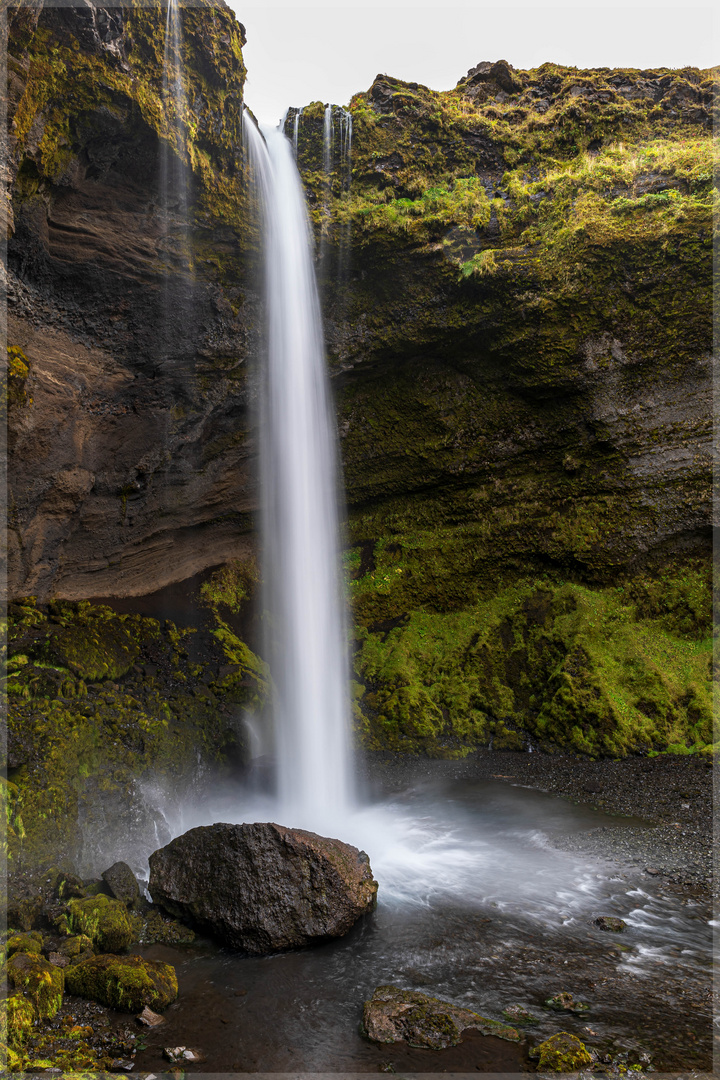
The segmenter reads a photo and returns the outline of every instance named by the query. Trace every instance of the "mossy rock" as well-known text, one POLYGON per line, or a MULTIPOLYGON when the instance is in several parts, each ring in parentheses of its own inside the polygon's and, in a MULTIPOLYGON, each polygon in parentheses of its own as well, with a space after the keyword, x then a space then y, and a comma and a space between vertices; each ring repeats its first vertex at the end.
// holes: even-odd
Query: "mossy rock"
POLYGON ((7 955, 9 957, 19 952, 30 953, 40 953, 42 949, 42 935, 38 930, 26 933, 12 935, 8 940, 6 945, 7 955))
POLYGON ((557 1072, 571 1072, 593 1063, 593 1057, 579 1038, 567 1032, 561 1032, 552 1036, 533 1049, 530 1056, 537 1059, 538 1069, 546 1069, 557 1072))
POLYGON ((9 1071, 14 1072, 20 1072, 23 1066, 23 1057, 10 1047, 0 1041, 0 1068, 5 1068, 9 1071))
POLYGON ((80 934, 68 938, 59 945, 58 952, 71 959, 81 956, 83 953, 92 952, 92 941, 86 934, 80 934))
POLYGON ((175 969, 171 966, 160 962, 145 960, 138 956, 119 957, 111 955, 99 955, 67 969, 66 984, 69 992, 121 1011, 136 1012, 147 1006, 156 1011, 164 1008, 177 998, 178 986, 175 969))
POLYGON ((22 1047, 33 1029, 36 1017, 35 1010, 31 1001, 19 993, 9 996, 4 1004, 3 1015, 2 1033, 8 1044, 14 1048, 22 1047))
POLYGON ((93 681, 118 678, 129 672, 139 653, 139 646, 129 629, 119 619, 95 620, 86 624, 72 624, 63 628, 51 638, 49 649, 51 654, 57 661, 84 680, 93 681))
POLYGON ((54 1017, 62 1004, 64 984, 63 970, 52 965, 37 954, 17 953, 8 961, 7 968, 8 984, 18 991, 22 991, 32 1003, 39 1019, 50 1019, 54 1017))
POLYGON ((195 932, 176 920, 165 918, 156 910, 151 910, 146 917, 142 932, 142 940, 147 943, 152 942, 177 945, 178 944, 189 944, 195 940, 195 932))
POLYGON ((103 895, 81 899, 71 900, 67 909, 67 925, 71 932, 86 934, 102 952, 119 951, 128 947, 136 938, 125 908, 121 902, 103 895))

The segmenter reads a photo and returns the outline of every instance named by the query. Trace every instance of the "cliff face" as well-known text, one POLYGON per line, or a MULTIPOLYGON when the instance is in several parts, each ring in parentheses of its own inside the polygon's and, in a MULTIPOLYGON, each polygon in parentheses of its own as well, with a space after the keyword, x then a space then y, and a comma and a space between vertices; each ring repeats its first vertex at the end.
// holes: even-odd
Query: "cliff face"
MULTIPOLYGON (((383 77, 352 100, 352 161, 340 147, 338 120, 329 179, 323 172, 323 105, 308 105, 298 122, 299 163, 320 245, 319 269, 349 506, 348 570, 355 614, 356 721, 366 745, 456 755, 477 744, 565 746, 595 754, 711 744, 709 681, 710 405, 713 71, 581 71, 548 64, 527 73, 502 62, 478 65, 448 93, 383 77)), ((26 8, 11 13, 10 86, 14 232, 10 242, 11 592, 68 598, 143 594, 249 551, 254 500, 247 358, 255 319, 245 267, 255 242, 245 210, 239 161, 243 31, 224 7, 183 8, 188 123, 176 131, 163 104, 164 17, 140 6, 105 9, 89 3, 81 9, 26 8), (192 198, 188 224, 177 198, 164 205, 158 196, 170 161, 184 164, 192 198)))
POLYGON ((28 369, 11 412, 10 594, 67 597, 141 594, 237 555, 249 528, 251 478, 242 441, 247 403, 245 289, 241 286, 244 248, 240 115, 243 89, 242 29, 225 6, 183 8, 183 60, 188 102, 187 123, 176 127, 163 102, 164 11, 140 4, 108 9, 89 2, 79 7, 32 6, 9 10, 9 115, 12 186, 8 343, 28 369), (184 171, 190 188, 190 215, 186 221, 176 192, 162 200, 162 179, 184 171))
POLYGON ((549 65, 522 73, 503 62, 479 65, 452 91, 440 93, 383 76, 353 100, 352 186, 336 145, 331 182, 322 175, 322 105, 306 107, 299 121, 299 161, 325 254, 322 265, 349 506, 352 584, 358 629, 356 660, 358 720, 371 743, 449 753, 474 740, 518 747, 534 740, 611 753, 709 741, 708 629, 709 606, 712 172, 710 148, 714 74, 700 71, 582 71, 549 65), (689 643, 677 651, 673 631, 689 643))

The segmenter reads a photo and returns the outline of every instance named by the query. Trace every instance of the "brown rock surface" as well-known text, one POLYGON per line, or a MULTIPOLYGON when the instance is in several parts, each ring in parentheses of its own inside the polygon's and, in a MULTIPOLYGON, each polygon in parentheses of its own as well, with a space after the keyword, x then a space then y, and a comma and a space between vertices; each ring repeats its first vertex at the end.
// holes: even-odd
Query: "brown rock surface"
POLYGON ((190 830, 150 856, 150 892, 154 902, 184 921, 191 921, 231 947, 259 954, 307 945, 318 940, 345 935, 360 917, 375 907, 377 890, 366 854, 338 840, 322 837, 310 832, 269 823, 235 825, 220 823, 190 830))
POLYGON ((405 990, 385 984, 376 988, 372 998, 363 1005, 363 1026, 368 1039, 382 1043, 407 1042, 410 1046, 438 1050, 457 1045, 466 1029, 471 1029, 509 1041, 520 1041, 519 1033, 509 1025, 483 1017, 474 1012, 419 992, 405 990))

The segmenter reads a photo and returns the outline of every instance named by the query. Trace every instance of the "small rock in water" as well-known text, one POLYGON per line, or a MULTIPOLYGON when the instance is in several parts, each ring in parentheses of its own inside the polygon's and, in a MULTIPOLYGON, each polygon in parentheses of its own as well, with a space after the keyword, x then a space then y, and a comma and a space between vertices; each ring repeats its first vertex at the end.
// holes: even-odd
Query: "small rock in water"
POLYGON ((478 1014, 419 992, 409 991, 387 985, 376 988, 372 998, 363 1005, 363 1029, 369 1040, 382 1043, 406 1042, 413 1047, 439 1050, 460 1044, 465 1029, 470 1028, 508 1041, 519 1042, 520 1036, 516 1029, 500 1022, 488 1019, 478 1014))
POLYGON ((546 1006, 557 1011, 567 1011, 578 1014, 581 1014, 589 1011, 590 1006, 584 1003, 576 1002, 571 994, 565 991, 561 991, 555 996, 545 1001, 546 1006))
POLYGON ((645 872, 649 874, 649 875, 656 876, 660 874, 660 872, 657 868, 651 867, 647 867, 645 872))
POLYGON ((192 829, 150 856, 150 891, 153 901, 178 918, 197 924, 226 944, 257 955, 307 945, 318 940, 345 935, 359 918, 375 908, 377 889, 366 853, 342 842, 302 830, 266 823, 235 825, 221 823, 192 829))
POLYGON ((201 1051, 187 1047, 181 1046, 163 1049, 163 1055, 173 1064, 186 1064, 203 1062, 205 1059, 201 1051))
POLYGON ((570 1072, 593 1063, 593 1057, 583 1042, 575 1036, 566 1032, 561 1032, 552 1036, 530 1051, 529 1057, 538 1060, 538 1068, 559 1072, 570 1072))
POLYGON ((138 1021, 149 1027, 155 1027, 165 1022, 165 1018, 151 1010, 148 1006, 145 1006, 142 1011, 137 1017, 138 1021))
POLYGON ((627 925, 624 920, 616 917, 604 916, 600 916, 594 920, 596 925, 603 931, 618 932, 622 932, 626 929, 627 925))
POLYGON ((521 1005, 511 1005, 503 1010, 503 1015, 509 1022, 520 1024, 535 1024, 539 1022, 537 1017, 533 1015, 521 1005))

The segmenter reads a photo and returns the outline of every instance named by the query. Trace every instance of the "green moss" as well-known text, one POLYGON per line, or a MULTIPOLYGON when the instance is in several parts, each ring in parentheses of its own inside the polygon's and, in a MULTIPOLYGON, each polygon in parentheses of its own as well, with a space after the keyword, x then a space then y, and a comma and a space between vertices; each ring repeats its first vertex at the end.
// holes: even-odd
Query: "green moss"
MULTIPOLYGON (((363 578, 354 583, 363 613, 368 589, 396 598, 391 611, 407 612, 356 629, 355 673, 357 681, 355 716, 366 746, 449 756, 482 745, 519 750, 531 743, 550 749, 561 747, 586 754, 615 756, 681 745, 700 748, 713 742, 709 667, 712 646, 708 606, 695 638, 687 638, 685 607, 680 607, 675 634, 669 628, 666 615, 649 619, 634 600, 635 586, 595 589, 577 584, 524 581, 454 613, 415 609, 414 590, 408 598, 403 580, 413 565, 396 552, 394 568, 379 551, 372 584, 363 578)), ((685 573, 666 574, 682 593, 685 573)), ((696 570, 686 571, 690 583, 696 582, 696 570)))
POLYGON ((35 1009, 30 999, 20 994, 11 994, 3 1004, 5 1013, 3 1028, 4 1032, 3 1037, 12 1048, 16 1050, 24 1046, 33 1030, 36 1018, 35 1009))
POLYGON ((200 586, 201 601, 217 613, 220 608, 227 608, 232 614, 237 614, 259 581, 259 571, 254 560, 235 560, 213 572, 209 580, 200 586))
POLYGON ((22 350, 16 346, 7 346, 7 408, 20 407, 32 404, 32 398, 26 393, 26 382, 30 372, 30 362, 22 350))
POLYGON ((162 1010, 178 996, 178 986, 175 971, 172 966, 160 962, 144 960, 139 956, 121 957, 100 955, 67 969, 66 980, 68 991, 126 1012, 138 1012, 146 1005, 155 1010, 162 1010))
POLYGON ((127 947, 136 939, 129 921, 125 906, 119 901, 103 895, 99 895, 85 899, 74 899, 69 902, 67 908, 67 922, 70 933, 87 935, 95 946, 104 951, 119 951, 127 947))
POLYGON ((537 1046, 530 1056, 538 1058, 538 1068, 558 1072, 571 1072, 593 1063, 593 1058, 583 1043, 575 1036, 565 1032, 561 1032, 554 1035, 537 1046))
POLYGON ((11 935, 6 944, 6 948, 7 956, 9 957, 18 952, 33 953, 39 954, 42 950, 42 934, 38 931, 33 931, 29 933, 11 935))
POLYGON ((32 1004, 38 1017, 42 1019, 50 1019, 55 1016, 62 1003, 64 983, 63 970, 54 966, 35 954, 17 953, 7 961, 7 977, 9 985, 26 996, 32 1004))

